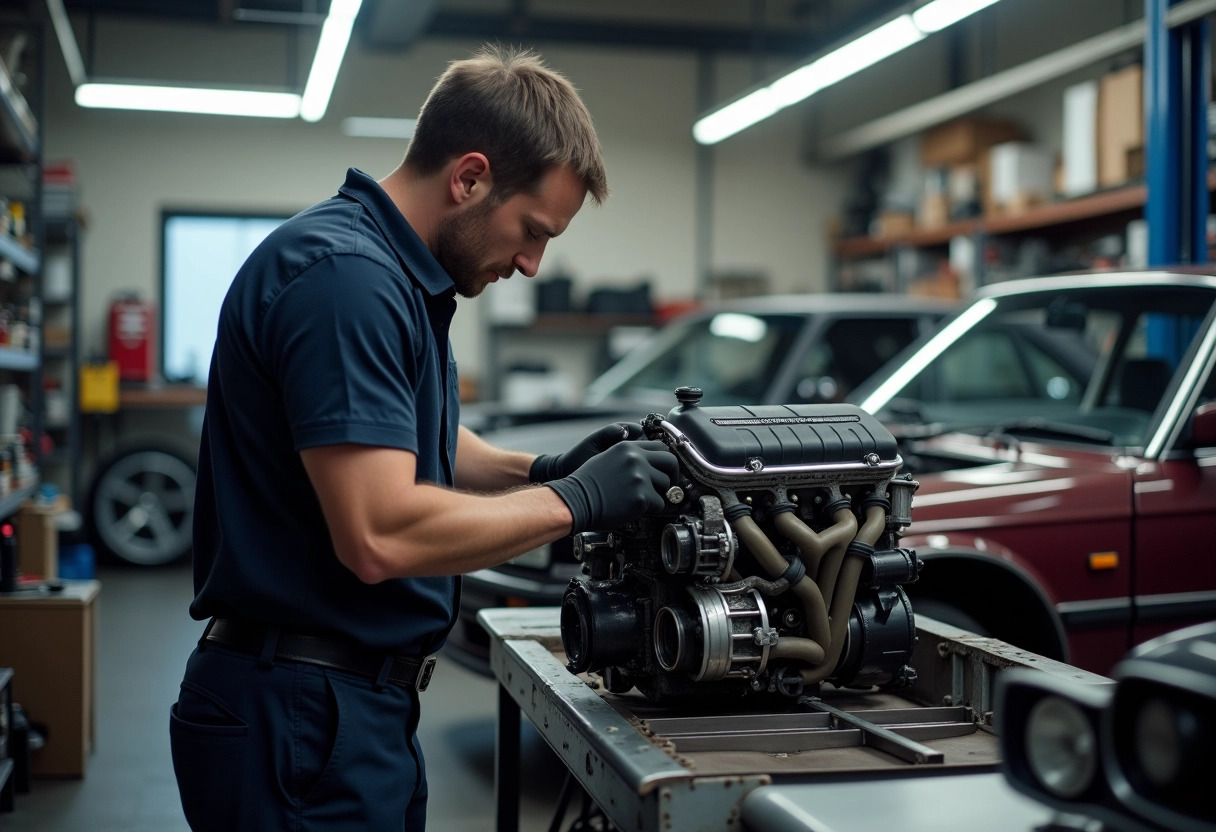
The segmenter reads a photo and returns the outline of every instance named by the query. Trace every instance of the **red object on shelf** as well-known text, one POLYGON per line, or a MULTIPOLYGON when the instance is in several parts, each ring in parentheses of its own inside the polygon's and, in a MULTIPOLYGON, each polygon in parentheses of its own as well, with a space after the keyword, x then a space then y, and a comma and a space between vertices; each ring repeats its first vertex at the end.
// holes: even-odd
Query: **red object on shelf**
POLYGON ((125 296, 116 299, 111 304, 109 322, 109 356, 118 366, 120 381, 149 382, 154 376, 156 332, 155 309, 151 303, 134 296, 125 296))

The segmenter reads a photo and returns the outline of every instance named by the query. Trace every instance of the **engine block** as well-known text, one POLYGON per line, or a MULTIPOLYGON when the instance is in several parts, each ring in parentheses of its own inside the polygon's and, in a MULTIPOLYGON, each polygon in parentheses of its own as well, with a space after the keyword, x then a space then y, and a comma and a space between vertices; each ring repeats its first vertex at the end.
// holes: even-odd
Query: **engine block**
POLYGON ((597 671, 611 691, 624 692, 634 687, 652 699, 697 695, 767 693, 797 697, 827 682, 838 686, 893 688, 914 682, 916 672, 907 664, 917 635, 912 610, 902 585, 915 581, 922 565, 914 551, 897 547, 901 530, 911 522, 911 501, 918 483, 897 473, 902 464, 893 435, 870 415, 851 405, 813 405, 702 407, 698 388, 677 389, 678 404, 666 417, 653 413, 642 422, 647 438, 664 440, 680 461, 680 478, 667 494, 667 508, 622 528, 577 534, 573 545, 586 577, 573 579, 563 598, 560 623, 570 671, 597 671))

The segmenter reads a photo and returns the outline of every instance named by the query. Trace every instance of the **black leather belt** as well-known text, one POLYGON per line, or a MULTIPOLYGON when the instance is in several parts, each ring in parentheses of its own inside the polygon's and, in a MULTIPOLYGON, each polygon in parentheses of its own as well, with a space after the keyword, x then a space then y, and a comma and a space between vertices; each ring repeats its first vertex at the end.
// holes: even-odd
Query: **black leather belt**
MULTIPOLYGON (((284 631, 279 631, 272 657, 276 660, 300 662, 343 671, 403 687, 412 687, 422 693, 429 684, 436 661, 436 656, 422 657, 399 656, 376 652, 339 640, 284 631), (388 673, 382 679, 387 664, 388 673)), ((274 632, 266 626, 228 619, 213 618, 203 636, 206 641, 255 655, 262 654, 274 632)))

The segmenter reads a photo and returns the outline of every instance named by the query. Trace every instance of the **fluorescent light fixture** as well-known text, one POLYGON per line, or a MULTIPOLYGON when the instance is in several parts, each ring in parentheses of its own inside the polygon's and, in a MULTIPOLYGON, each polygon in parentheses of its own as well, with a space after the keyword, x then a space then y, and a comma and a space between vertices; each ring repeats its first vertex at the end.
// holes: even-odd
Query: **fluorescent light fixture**
POLYGON ((933 0, 912 13, 912 18, 917 28, 926 33, 935 33, 997 2, 997 0, 933 0))
POLYGON ((794 70, 780 78, 699 119, 693 126, 693 136, 702 145, 715 144, 780 111, 911 46, 926 37, 992 4, 998 0, 933 0, 913 12, 903 14, 794 70))
POLYGON ((332 0, 329 13, 324 22, 314 59, 301 101, 300 115, 305 121, 316 122, 324 116, 349 40, 355 19, 363 0, 332 0))
POLYGON ((72 83, 77 86, 84 82, 87 78, 83 60, 62 0, 46 0, 47 9, 72 83))
POLYGON ((343 120, 342 125, 342 130, 345 135, 354 137, 408 139, 412 137, 417 119, 408 118, 350 117, 343 120))
POLYGON ((910 15, 905 14, 852 41, 705 117, 694 125, 694 137, 700 144, 714 144, 833 84, 858 72, 921 40, 925 35, 913 23, 910 15))
POLYGON ((75 88, 75 102, 84 107, 278 118, 295 118, 300 113, 300 95, 290 93, 244 90, 142 85, 121 83, 102 83, 86 82, 75 88))

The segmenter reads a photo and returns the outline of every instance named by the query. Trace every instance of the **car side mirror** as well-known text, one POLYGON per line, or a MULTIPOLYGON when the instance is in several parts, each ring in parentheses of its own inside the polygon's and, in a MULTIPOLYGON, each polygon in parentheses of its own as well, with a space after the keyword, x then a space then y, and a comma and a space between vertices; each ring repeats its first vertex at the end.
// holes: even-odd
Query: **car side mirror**
POLYGON ((1198 406, 1193 414, 1191 424, 1191 442, 1194 447, 1216 447, 1216 402, 1210 402, 1198 406))

